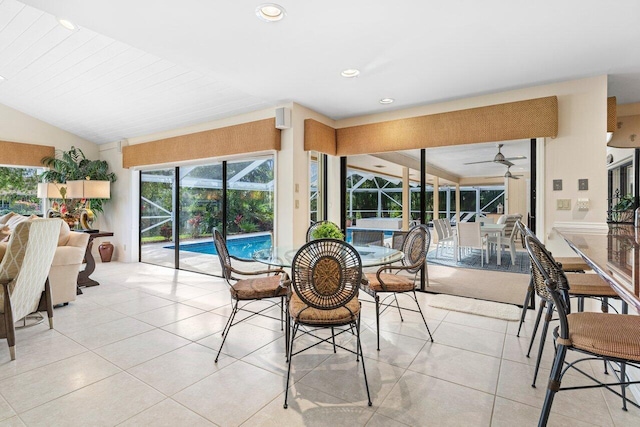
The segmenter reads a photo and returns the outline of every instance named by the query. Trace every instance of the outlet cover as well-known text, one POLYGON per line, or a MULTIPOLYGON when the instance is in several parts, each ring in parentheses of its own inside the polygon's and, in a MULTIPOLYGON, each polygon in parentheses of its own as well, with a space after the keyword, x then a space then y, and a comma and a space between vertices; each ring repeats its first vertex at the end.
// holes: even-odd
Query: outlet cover
POLYGON ((554 179, 553 182, 553 191, 561 191, 562 189, 562 180, 560 179, 554 179))
POLYGON ((578 190, 580 191, 584 191, 588 190, 588 179, 579 179, 578 182, 578 190))
POLYGON ((557 210, 571 210, 571 199, 557 199, 557 210))

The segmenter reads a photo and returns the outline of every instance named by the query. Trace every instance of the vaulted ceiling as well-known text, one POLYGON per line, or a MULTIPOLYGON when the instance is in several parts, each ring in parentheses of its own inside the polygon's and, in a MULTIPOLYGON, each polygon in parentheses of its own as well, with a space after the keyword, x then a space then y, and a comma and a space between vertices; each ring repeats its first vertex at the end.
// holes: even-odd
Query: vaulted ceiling
POLYGON ((619 103, 640 102, 640 60, 636 44, 640 37, 640 2, 636 0, 544 0, 521 2, 457 0, 448 2, 360 0, 327 0, 323 2, 280 0, 288 15, 277 24, 257 20, 255 10, 261 1, 79 0, 0 0, 0 77, 0 102, 92 141, 104 143, 198 123, 294 101, 336 119, 551 82, 609 74, 609 95, 617 95, 619 103), (66 18, 80 27, 72 32, 60 26, 55 18, 66 18), (351 80, 340 76, 341 70, 359 68, 361 75, 351 80), (392 105, 381 105, 378 100, 387 97, 396 99, 392 105))

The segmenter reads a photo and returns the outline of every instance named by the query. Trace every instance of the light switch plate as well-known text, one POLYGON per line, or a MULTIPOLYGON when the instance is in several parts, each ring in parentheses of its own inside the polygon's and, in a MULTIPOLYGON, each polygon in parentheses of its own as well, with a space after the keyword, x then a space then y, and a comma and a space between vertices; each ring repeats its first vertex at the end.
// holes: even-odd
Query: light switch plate
POLYGON ((579 179, 578 182, 578 190, 580 191, 584 191, 588 190, 588 179, 579 179))
POLYGON ((561 191, 562 189, 562 180, 560 179, 554 179, 553 182, 553 190, 556 191, 561 191))
POLYGON ((557 210, 571 210, 571 199, 557 199, 557 210))
POLYGON ((577 199, 577 207, 579 211, 588 211, 589 209, 589 199, 584 198, 581 198, 577 199))

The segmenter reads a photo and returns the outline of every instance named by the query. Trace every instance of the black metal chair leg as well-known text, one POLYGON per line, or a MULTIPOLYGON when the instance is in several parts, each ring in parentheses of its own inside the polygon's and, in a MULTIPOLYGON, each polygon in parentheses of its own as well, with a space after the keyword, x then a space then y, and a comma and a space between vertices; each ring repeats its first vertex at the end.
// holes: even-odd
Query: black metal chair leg
POLYGON ((520 335, 521 330, 522 326, 525 321, 526 314, 528 310, 528 306, 531 295, 533 291, 533 288, 530 282, 523 305, 520 322, 519 324, 518 331, 516 336, 519 337, 520 335))
POLYGON ((398 310, 401 321, 402 322, 403 322, 403 318, 401 310, 399 306, 398 299, 397 301, 397 296, 394 292, 394 299, 396 304, 397 310, 398 310))
POLYGON ((376 319, 377 339, 377 351, 380 351, 380 324, 379 303, 379 298, 378 294, 375 295, 376 313, 376 319))
POLYGON ((368 406, 372 406, 372 402, 369 389, 368 382, 365 365, 361 342, 360 337, 360 314, 358 314, 356 329, 357 331, 357 346, 356 353, 359 354, 363 369, 363 372, 368 399, 368 406))
POLYGON ((550 377, 544 403, 538 425, 538 427, 546 427, 550 413, 555 394, 559 390, 561 383, 562 371, 567 350, 564 345, 558 345, 555 358, 550 377))
POLYGON ((431 342, 433 342, 434 341, 431 333, 426 321, 425 316, 424 316, 418 301, 417 300, 417 296, 414 290, 413 292, 414 296, 413 297, 416 304, 418 308, 418 310, 422 318, 430 338, 431 342))
POLYGON ((535 388, 538 373, 541 362, 542 355, 550 321, 551 321, 554 309, 554 303, 549 303, 543 327, 541 334, 539 348, 533 380, 531 386, 535 388))
MULTIPOLYGON (((627 411, 627 405, 626 390, 627 386, 625 385, 621 385, 621 391, 623 403, 623 407, 621 408, 625 411, 627 411)), ((620 378, 621 382, 625 382, 627 381, 626 372, 626 363, 621 363, 620 366, 620 378)))
POLYGON ((285 296, 281 297, 280 308, 281 331, 285 330, 284 329, 284 312, 285 296))
POLYGON ((229 332, 234 318, 238 310, 238 302, 236 299, 235 304, 232 313, 230 316, 228 323, 227 321, 227 326, 225 326, 225 330, 223 330, 223 339, 217 354, 215 361, 216 364, 217 362, 220 354, 229 332), (226 334, 225 332, 226 329, 226 334))
POLYGON ((331 327, 332 340, 334 353, 336 353, 336 347, 335 338, 334 327, 331 327))
POLYGON ((295 323, 293 328, 293 332, 291 335, 291 340, 289 344, 288 365, 287 380, 285 384, 285 401, 283 406, 284 410, 288 408, 288 402, 287 404, 288 396, 289 383, 290 377, 291 363, 293 351, 293 343, 298 329, 298 325, 299 324, 295 323))
POLYGON ((537 334, 537 329, 538 329, 542 314, 546 305, 546 301, 545 300, 541 300, 536 319, 533 332, 531 338, 528 350, 526 357, 529 358, 530 354, 535 338, 537 334))

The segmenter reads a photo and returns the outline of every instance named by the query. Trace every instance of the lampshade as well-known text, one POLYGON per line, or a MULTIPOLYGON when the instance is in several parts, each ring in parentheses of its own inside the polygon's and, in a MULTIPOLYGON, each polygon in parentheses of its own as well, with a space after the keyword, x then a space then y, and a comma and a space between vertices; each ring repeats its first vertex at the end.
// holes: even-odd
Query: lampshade
POLYGON ((110 181, 88 180, 73 180, 71 181, 67 181, 67 198, 82 199, 110 199, 110 181))
POLYGON ((610 147, 623 148, 640 148, 640 115, 635 115, 631 116, 617 117, 617 128, 611 140, 607 145, 610 147))
POLYGON ((51 183, 38 183, 37 188, 37 198, 46 198, 61 199, 63 198, 60 192, 60 188, 67 186, 63 184, 51 183))

